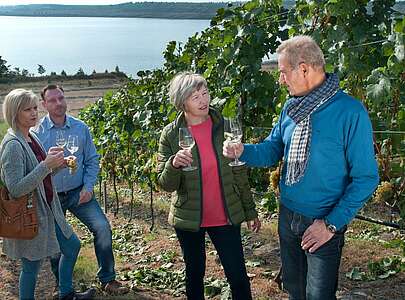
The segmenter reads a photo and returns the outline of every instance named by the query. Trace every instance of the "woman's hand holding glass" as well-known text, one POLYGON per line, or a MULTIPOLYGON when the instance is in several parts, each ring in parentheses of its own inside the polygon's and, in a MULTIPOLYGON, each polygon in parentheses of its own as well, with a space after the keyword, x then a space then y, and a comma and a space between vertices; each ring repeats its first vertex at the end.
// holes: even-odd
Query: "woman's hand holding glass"
POLYGON ((179 168, 182 167, 184 172, 185 171, 190 171, 198 169, 196 168, 198 167, 194 166, 191 165, 193 161, 192 156, 191 150, 194 145, 195 145, 195 141, 189 129, 185 127, 181 128, 179 128, 179 145, 182 149, 177 152, 172 162, 172 164, 175 168, 179 168))
POLYGON ((192 164, 193 160, 192 158, 192 154, 190 149, 183 149, 178 151, 173 159, 172 163, 173 167, 177 168, 181 168, 186 167, 192 164))
POLYGON ((61 167, 64 163, 64 159, 63 148, 59 147, 51 147, 48 151, 48 153, 44 161, 44 162, 48 168, 52 170, 61 167))

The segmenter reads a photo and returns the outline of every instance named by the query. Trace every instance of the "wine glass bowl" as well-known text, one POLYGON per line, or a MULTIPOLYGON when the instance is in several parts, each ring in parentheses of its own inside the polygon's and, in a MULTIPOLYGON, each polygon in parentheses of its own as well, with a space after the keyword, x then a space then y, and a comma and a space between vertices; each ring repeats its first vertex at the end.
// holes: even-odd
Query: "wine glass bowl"
MULTIPOLYGON (((193 146, 194 148, 195 142, 190 130, 186 127, 181 127, 183 128, 179 128, 179 147, 180 147, 185 150, 190 150, 190 152, 193 146)), ((184 171, 190 171, 195 170, 198 168, 195 166, 191 166, 191 164, 181 169, 184 171)))
POLYGON ((55 141, 57 146, 63 148, 66 146, 66 139, 63 131, 61 130, 57 130, 56 132, 56 136, 55 141))
POLYGON ((78 136, 76 135, 69 135, 67 143, 67 150, 72 154, 70 155, 74 155, 74 153, 78 151, 79 148, 78 143, 78 136))
POLYGON ((231 166, 241 166, 245 164, 245 162, 239 161, 238 156, 237 158, 235 146, 241 142, 243 134, 242 127, 238 119, 236 118, 224 118, 224 138, 229 142, 232 147, 233 145, 235 155, 235 159, 228 164, 231 166))

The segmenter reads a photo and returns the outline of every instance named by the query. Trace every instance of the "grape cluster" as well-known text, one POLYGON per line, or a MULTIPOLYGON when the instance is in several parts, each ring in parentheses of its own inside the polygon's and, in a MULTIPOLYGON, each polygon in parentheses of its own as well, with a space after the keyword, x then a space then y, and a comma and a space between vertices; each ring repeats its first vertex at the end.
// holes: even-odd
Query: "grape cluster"
POLYGON ((270 173, 270 180, 271 188, 275 191, 277 192, 279 188, 280 174, 280 169, 278 166, 275 170, 270 173))
POLYGON ((384 202, 391 203, 393 200, 394 192, 394 188, 392 183, 385 181, 384 181, 380 183, 377 189, 374 194, 374 201, 382 203, 386 203, 384 202))

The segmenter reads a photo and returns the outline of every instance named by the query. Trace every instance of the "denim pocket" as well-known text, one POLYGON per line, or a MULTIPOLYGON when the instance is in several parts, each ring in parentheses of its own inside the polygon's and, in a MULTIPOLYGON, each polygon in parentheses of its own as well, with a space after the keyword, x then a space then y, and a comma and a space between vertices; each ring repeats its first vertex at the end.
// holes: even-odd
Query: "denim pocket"
POLYGON ((294 213, 293 212, 290 226, 292 231, 297 235, 298 235, 302 236, 307 229, 307 228, 313 224, 314 220, 313 218, 307 217, 301 214, 297 213, 294 213))

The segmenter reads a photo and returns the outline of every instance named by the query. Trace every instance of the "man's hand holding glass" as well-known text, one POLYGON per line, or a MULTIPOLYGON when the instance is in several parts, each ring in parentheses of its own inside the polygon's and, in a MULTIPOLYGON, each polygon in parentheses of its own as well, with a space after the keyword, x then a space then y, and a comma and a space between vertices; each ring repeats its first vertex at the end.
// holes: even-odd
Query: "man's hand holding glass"
POLYGON ((239 158, 242 154, 244 150, 244 146, 242 142, 235 143, 228 140, 224 140, 223 147, 223 155, 228 158, 233 159, 239 158))

